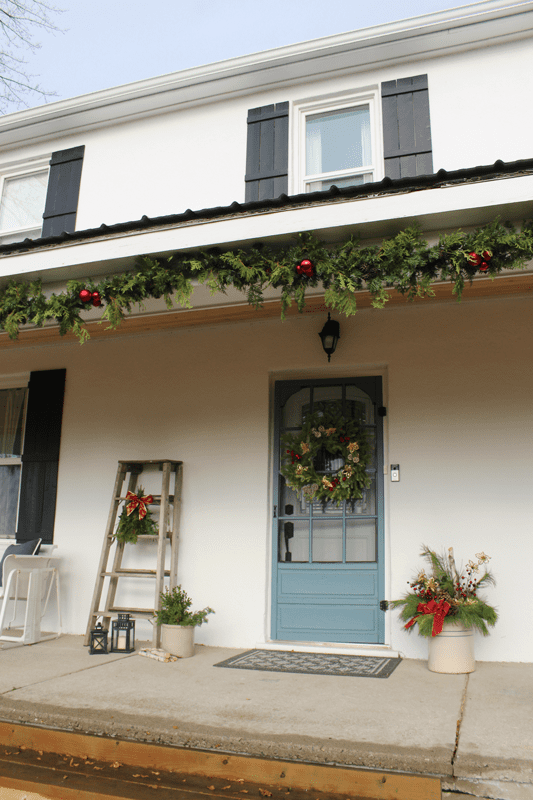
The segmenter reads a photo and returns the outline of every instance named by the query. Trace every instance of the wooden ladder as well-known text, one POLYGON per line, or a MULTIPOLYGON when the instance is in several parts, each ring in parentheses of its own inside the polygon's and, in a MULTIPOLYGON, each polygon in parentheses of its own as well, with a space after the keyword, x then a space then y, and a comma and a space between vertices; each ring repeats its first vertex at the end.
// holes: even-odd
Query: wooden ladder
MULTIPOLYGON (((177 585, 177 565, 183 465, 181 461, 163 460, 150 460, 148 461, 119 461, 117 473, 98 571, 84 643, 87 647, 90 642, 90 631, 94 628, 99 617, 103 617, 104 628, 110 629, 111 614, 126 613, 151 619, 161 607, 160 594, 163 590, 165 577, 169 578, 170 589, 177 585), (158 536, 146 535, 138 536, 139 540, 157 541, 157 560, 155 569, 122 569, 122 560, 126 543, 114 539, 116 521, 120 506, 126 499, 126 495, 122 493, 124 482, 129 472, 128 490, 134 493, 145 466, 157 465, 162 474, 161 495, 153 494, 153 505, 160 505, 158 536), (155 578, 154 608, 129 608, 116 606, 115 601, 119 579, 125 577, 144 577, 155 578), (170 569, 165 569, 166 549, 167 540, 170 540, 170 569), (101 602, 106 578, 109 578, 105 603, 101 609, 101 602), (174 493, 170 495, 170 485, 171 473, 174 473, 174 493), (115 547, 111 568, 109 570, 109 561, 114 543, 115 547)), ((153 625, 153 647, 160 647, 160 626, 153 625)))

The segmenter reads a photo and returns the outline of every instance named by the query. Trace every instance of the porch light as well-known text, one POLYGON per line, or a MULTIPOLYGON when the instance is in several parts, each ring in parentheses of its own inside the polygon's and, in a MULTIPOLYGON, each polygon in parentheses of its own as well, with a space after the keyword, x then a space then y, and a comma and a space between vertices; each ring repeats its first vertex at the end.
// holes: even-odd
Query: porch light
POLYGON ((328 356, 328 362, 330 362, 331 356, 335 351, 340 335, 340 326, 338 322, 331 319, 329 312, 328 315, 328 320, 324 325, 319 335, 322 341, 322 345, 325 352, 328 356))
POLYGON ((94 629, 90 631, 90 647, 89 654, 108 654, 108 630, 103 628, 100 619, 94 629))
POLYGON ((111 652, 124 652, 129 653, 135 651, 135 620, 130 619, 130 614, 124 614, 118 613, 118 620, 112 620, 112 629, 111 652))

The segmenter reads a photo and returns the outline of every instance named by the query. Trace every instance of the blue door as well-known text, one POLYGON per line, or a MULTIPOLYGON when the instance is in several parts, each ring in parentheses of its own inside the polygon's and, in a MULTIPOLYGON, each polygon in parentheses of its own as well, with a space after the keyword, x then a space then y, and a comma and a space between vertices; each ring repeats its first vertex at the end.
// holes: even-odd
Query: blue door
MULTIPOLYGON (((383 470, 382 385, 380 377, 351 379, 276 382, 275 391, 276 412, 275 419, 276 450, 274 492, 273 579, 272 636, 273 640, 357 643, 383 643, 383 612, 378 608, 383 595, 383 470), (324 500, 317 500, 306 489, 296 490, 288 486, 282 471, 287 459, 296 458, 281 441, 284 435, 297 436, 306 420, 324 414, 325 420, 330 412, 340 414, 344 418, 356 421, 370 450, 365 464, 370 483, 359 500, 342 500, 340 505, 324 500)), ((314 463, 313 469, 332 479, 340 464, 322 455, 321 463, 314 463)))

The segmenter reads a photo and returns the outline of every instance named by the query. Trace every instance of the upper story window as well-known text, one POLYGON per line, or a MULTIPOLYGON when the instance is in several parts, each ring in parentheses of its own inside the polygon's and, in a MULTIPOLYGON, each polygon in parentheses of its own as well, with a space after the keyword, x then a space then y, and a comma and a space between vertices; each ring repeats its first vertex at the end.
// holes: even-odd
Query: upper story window
POLYGON ((342 188, 382 179, 382 153, 380 120, 376 113, 377 89, 375 91, 295 104, 296 117, 294 149, 294 192, 324 191, 335 185, 342 188))
POLYGON ((48 181, 48 169, 39 169, 34 171, 14 172, 6 172, 0 176, 0 243, 4 244, 19 241, 25 238, 38 238, 41 234, 48 181))

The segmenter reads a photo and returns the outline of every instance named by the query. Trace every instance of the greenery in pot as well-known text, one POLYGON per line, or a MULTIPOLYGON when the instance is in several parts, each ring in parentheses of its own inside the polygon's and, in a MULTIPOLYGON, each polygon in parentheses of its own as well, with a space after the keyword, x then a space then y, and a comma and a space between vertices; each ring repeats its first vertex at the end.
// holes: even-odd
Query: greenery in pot
POLYGON ((205 622, 208 623, 207 614, 215 613, 212 608, 208 607, 196 612, 191 612, 190 608, 192 604, 192 600, 183 589, 179 585, 171 589, 166 589, 160 594, 161 602, 161 608, 156 614, 156 623, 159 625, 164 624, 185 626, 189 627, 198 626, 205 622))
POLYGON ((431 573, 428 577, 423 569, 410 584, 410 591, 402 598, 392 602, 392 607, 401 607, 400 618, 406 622, 404 628, 410 631, 416 624, 421 635, 428 637, 437 635, 441 632, 444 621, 459 622, 466 627, 476 627, 484 636, 489 634, 487 625, 494 626, 498 617, 496 610, 477 594, 479 587, 486 585, 495 585, 495 579, 487 569, 478 577, 480 567, 488 562, 489 557, 483 553, 476 554, 477 562, 469 561, 462 571, 457 570, 452 547, 448 549, 448 554, 440 555, 424 546, 421 555, 431 564, 431 573))

